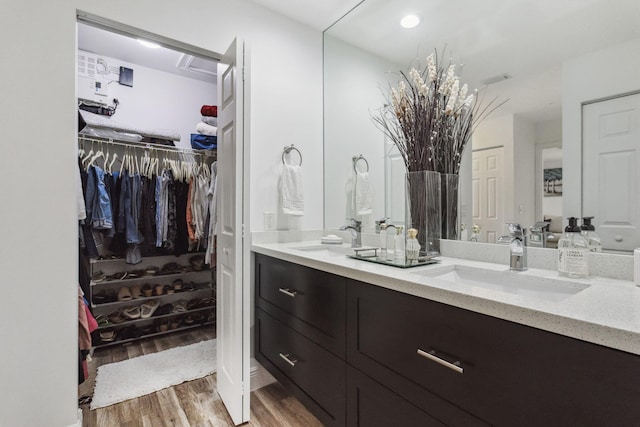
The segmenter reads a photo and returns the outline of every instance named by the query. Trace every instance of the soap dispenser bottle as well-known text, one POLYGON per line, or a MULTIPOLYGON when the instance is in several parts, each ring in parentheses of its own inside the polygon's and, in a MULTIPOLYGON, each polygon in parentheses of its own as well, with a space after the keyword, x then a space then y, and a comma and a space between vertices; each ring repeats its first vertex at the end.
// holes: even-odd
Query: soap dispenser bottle
POLYGON ((394 255, 395 260, 403 262, 405 259, 405 240, 404 231, 402 226, 398 226, 394 244, 395 247, 394 251, 395 257, 394 255))
POLYGON ((381 223, 380 226, 379 236, 380 254, 379 256, 382 258, 386 258, 387 254, 387 227, 386 223, 381 223))
POLYGON ((386 237, 387 241, 386 246, 386 260, 392 261, 394 257, 395 247, 395 235, 394 231, 398 232, 397 231, 397 227, 392 224, 387 224, 386 231, 386 237))
POLYGON ((602 247, 601 240, 598 234, 596 233, 594 225, 592 225, 591 220, 595 217, 582 217, 583 222, 581 228, 581 233, 587 242, 588 247, 590 252, 602 252, 602 247))
POLYGON ((406 258, 409 262, 418 260, 419 254, 421 247, 417 239, 418 230, 413 228, 412 228, 407 231, 408 236, 406 243, 406 258))
POLYGON ((580 227, 577 223, 577 218, 570 216, 568 225, 558 243, 558 272, 562 275, 575 278, 583 278, 588 276, 588 257, 589 249, 586 239, 582 236, 580 227))

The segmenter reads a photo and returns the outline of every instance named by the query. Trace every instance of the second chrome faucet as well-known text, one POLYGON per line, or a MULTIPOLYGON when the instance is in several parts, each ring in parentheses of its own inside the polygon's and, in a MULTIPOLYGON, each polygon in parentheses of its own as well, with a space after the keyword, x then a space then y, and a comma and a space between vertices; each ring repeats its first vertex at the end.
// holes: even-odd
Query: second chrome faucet
POLYGON ((514 223, 508 223, 507 226, 509 230, 509 235, 498 237, 498 243, 509 245, 510 255, 510 270, 515 271, 523 271, 527 270, 527 248, 525 244, 525 234, 526 230, 520 224, 514 223))

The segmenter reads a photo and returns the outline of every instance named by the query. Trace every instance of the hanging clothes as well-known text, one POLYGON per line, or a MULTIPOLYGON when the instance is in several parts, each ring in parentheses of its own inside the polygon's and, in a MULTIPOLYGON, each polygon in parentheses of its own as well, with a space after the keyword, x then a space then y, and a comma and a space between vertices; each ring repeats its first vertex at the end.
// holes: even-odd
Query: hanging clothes
POLYGON ((204 250, 208 236, 207 218, 209 207, 209 167, 201 164, 192 157, 177 157, 173 154, 163 159, 163 169, 159 168, 160 159, 146 152, 142 159, 137 158, 135 149, 125 145, 125 153, 120 157, 114 154, 109 164, 110 154, 102 152, 102 144, 111 144, 106 142, 95 142, 99 149, 92 145, 88 155, 79 155, 79 196, 82 189, 85 218, 80 224, 82 229, 80 234, 84 251, 89 257, 112 256, 124 256, 127 262, 133 264, 141 262, 143 255, 171 254, 178 255, 189 252, 204 250), (115 160, 120 160, 119 172, 111 172, 115 160))
POLYGON ((215 238, 217 231, 217 162, 213 162, 211 165, 211 173, 210 184, 207 193, 209 204, 209 215, 208 240, 207 248, 205 258, 205 262, 212 266, 216 266, 216 240, 215 238))

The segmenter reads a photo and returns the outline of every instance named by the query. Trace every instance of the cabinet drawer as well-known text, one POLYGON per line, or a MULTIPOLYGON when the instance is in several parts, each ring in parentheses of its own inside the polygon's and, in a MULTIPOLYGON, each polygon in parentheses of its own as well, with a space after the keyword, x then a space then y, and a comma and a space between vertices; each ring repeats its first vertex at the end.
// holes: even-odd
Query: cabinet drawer
POLYGON ((630 403, 640 401, 640 357, 506 321, 374 286, 350 281, 348 289, 347 361, 406 398, 417 388, 427 390, 493 425, 544 426, 565 425, 634 425, 640 417, 640 406, 630 403))
POLYGON ((405 400, 395 393, 379 384, 352 367, 347 367, 347 427, 378 427, 401 426, 439 427, 445 425, 428 414, 405 400))
POLYGON ((256 358, 280 381, 313 413, 327 426, 342 426, 345 422, 345 362, 260 309, 256 309, 256 358))
POLYGON ((255 264, 256 305, 312 340, 334 353, 344 358, 345 350, 345 279, 328 273, 262 255, 256 253, 255 264))

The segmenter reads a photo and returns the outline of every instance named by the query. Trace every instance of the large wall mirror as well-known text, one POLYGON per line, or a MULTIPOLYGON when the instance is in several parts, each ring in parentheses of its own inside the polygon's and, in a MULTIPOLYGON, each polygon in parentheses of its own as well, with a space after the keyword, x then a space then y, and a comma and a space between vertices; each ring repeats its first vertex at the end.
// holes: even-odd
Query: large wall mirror
POLYGON ((510 99, 478 126, 464 154, 460 175, 460 222, 466 225, 460 238, 469 239, 472 225, 480 225, 479 241, 491 242, 506 232, 504 222, 517 222, 529 227, 541 219, 552 219, 551 229, 560 232, 569 216, 591 216, 607 250, 624 252, 640 246, 640 83, 640 5, 637 0, 578 0, 460 1, 365 0, 324 32, 324 130, 325 228, 337 228, 348 223, 348 218, 357 217, 369 231, 374 229, 376 219, 388 218, 397 223, 404 221, 404 166, 394 147, 372 121, 372 114, 386 102, 382 90, 399 81, 396 73, 422 61, 436 49, 462 66, 460 79, 490 98, 510 99), (365 165, 370 208, 359 213, 353 190, 365 165), (418 26, 408 29, 400 26, 401 17, 411 13, 421 18, 418 26))

